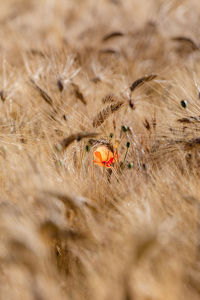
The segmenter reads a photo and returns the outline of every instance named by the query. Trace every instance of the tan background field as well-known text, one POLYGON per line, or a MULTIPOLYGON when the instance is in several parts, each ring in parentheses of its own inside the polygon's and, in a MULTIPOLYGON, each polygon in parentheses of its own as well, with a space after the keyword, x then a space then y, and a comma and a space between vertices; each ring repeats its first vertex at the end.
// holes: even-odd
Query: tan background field
POLYGON ((139 0, 0 0, 0 300, 74 300, 78 299, 99 300, 173 300, 200 299, 200 150, 200 0, 139 0), (102 144, 112 152, 117 151, 119 159, 109 168, 97 166, 93 161, 93 154, 102 144))

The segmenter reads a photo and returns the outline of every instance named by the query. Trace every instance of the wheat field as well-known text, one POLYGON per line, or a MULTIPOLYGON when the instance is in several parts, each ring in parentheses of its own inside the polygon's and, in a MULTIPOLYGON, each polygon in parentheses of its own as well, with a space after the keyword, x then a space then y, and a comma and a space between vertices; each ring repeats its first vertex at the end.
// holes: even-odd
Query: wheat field
POLYGON ((200 4, 198 0, 0 0, 0 203, 0 300, 74 300, 78 299, 97 300, 173 300, 200 299, 200 94, 200 4), (98 147, 105 147, 115 158, 110 167, 98 165, 93 159, 98 147))

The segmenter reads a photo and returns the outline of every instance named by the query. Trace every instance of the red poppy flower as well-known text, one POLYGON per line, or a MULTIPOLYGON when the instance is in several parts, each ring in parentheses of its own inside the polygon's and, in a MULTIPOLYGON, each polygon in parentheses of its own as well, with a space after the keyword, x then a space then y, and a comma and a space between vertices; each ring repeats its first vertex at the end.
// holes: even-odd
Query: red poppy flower
POLYGON ((109 168, 114 164, 114 162, 118 160, 118 156, 117 151, 114 151, 114 153, 107 148, 108 147, 101 145, 103 146, 99 146, 94 153, 94 163, 100 166, 101 166, 109 168))

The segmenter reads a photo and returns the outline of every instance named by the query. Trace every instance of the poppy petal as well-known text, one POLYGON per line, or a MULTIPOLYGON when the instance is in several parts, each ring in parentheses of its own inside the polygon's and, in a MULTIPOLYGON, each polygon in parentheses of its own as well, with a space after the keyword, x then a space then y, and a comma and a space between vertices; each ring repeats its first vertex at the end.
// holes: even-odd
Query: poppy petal
POLYGON ((95 151, 94 154, 94 158, 95 158, 97 162, 101 162, 102 160, 102 156, 100 152, 99 151, 95 151))

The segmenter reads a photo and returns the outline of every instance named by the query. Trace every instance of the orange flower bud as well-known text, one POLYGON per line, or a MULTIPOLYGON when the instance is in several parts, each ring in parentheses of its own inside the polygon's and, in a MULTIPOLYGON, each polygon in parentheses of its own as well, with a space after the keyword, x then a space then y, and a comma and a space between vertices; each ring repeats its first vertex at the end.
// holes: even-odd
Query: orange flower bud
POLYGON ((94 153, 94 163, 100 166, 106 167, 109 168, 114 164, 114 162, 118 160, 118 156, 117 151, 114 151, 114 155, 106 146, 101 145, 103 146, 99 146, 94 153))

